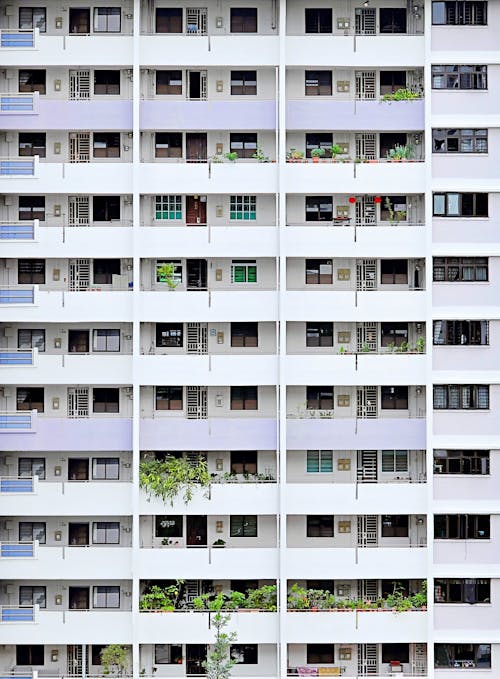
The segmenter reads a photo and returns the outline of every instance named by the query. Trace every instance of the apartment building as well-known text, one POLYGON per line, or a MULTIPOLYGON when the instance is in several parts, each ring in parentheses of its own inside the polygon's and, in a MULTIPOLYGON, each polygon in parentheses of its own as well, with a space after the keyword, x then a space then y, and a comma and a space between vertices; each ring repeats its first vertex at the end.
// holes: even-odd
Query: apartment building
POLYGON ((497 83, 500 79, 500 0, 206 0, 195 7, 170 0, 96 0, 89 5, 73 0, 11 0, 0 5, 0 677, 86 677, 120 674, 137 678, 202 676, 215 645, 214 603, 224 598, 232 676, 259 679, 305 676, 382 677, 395 675, 450 679, 500 674, 500 505, 497 498, 500 469, 500 253, 496 215, 500 207, 500 180, 494 152, 500 145, 497 83), (194 473, 194 485, 179 483, 175 492, 148 480, 148 471, 175 467, 194 473))

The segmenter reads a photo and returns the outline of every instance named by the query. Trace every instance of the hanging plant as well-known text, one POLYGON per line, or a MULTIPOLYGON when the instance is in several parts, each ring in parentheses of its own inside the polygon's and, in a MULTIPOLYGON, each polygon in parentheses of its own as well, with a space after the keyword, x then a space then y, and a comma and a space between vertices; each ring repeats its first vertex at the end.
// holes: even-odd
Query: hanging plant
POLYGON ((206 460, 200 456, 195 464, 183 457, 176 458, 168 456, 165 460, 145 460, 140 463, 139 476, 140 487, 144 489, 149 497, 154 496, 159 498, 173 506, 176 497, 181 493, 185 505, 190 502, 197 487, 205 488, 204 497, 208 497, 211 478, 208 472, 206 460))

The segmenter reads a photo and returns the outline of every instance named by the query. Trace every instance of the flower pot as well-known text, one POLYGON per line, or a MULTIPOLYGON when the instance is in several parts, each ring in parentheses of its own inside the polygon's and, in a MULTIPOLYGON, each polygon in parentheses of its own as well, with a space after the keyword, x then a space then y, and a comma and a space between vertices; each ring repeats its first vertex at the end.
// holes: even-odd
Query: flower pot
POLYGON ((315 163, 319 163, 319 157, 315 156, 312 157, 312 162, 315 163))

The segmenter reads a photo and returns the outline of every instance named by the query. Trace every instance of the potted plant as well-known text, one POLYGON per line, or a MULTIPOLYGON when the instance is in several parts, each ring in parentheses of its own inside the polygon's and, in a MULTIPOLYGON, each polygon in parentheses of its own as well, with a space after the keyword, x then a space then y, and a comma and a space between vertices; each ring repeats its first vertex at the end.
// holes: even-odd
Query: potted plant
POLYGON ((392 149, 388 150, 387 157, 389 161, 396 162, 400 162, 409 160, 413 158, 415 154, 413 146, 409 144, 404 145, 397 145, 392 149))
POLYGON ((157 278, 158 282, 167 284, 169 290, 175 290, 178 285, 179 285, 179 281, 175 277, 175 264, 171 263, 165 263, 157 267, 157 278))
POLYGON ((238 153, 233 151, 234 152, 227 152, 224 157, 229 161, 231 162, 235 162, 238 158, 238 153))
POLYGON ((265 155, 261 147, 257 145, 257 148, 255 152, 252 156, 252 158, 257 160, 259 162, 269 163, 269 157, 265 155))
POLYGON ((421 98, 421 94, 414 90, 407 88, 400 88, 392 93, 387 93, 382 97, 382 101, 399 101, 419 99, 421 98))
POLYGON ((175 610, 175 605, 179 598, 180 585, 182 581, 177 581, 177 584, 163 588, 156 585, 151 586, 147 592, 143 594, 139 604, 139 610, 144 611, 150 610, 155 611, 171 612, 175 610))
POLYGON ((334 144, 328 148, 329 151, 331 155, 331 162, 336 162, 336 159, 338 155, 342 154, 343 150, 343 148, 338 144, 334 144))
POLYGON ((313 163, 319 163, 320 158, 324 157, 325 155, 325 149, 323 148, 318 147, 311 150, 311 158, 312 156, 313 163))
POLYGON ((213 542, 212 546, 215 547, 221 547, 219 548, 225 547, 226 543, 223 539, 220 538, 213 542))
POLYGON ((416 351, 419 353, 424 353, 425 349, 425 339, 422 335, 417 338, 416 345, 416 351))
POLYGON ((263 585, 262 587, 252 590, 247 590, 246 609, 273 611, 274 613, 277 609, 277 589, 276 585, 263 585))
POLYGON ((303 160, 304 156, 304 152, 298 150, 292 147, 288 153, 286 154, 286 158, 287 162, 300 162, 303 160))

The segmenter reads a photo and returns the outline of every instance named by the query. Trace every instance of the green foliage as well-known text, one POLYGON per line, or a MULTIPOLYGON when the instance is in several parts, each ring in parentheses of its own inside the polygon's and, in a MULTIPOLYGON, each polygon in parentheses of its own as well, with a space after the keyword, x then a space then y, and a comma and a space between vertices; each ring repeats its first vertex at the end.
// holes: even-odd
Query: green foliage
POLYGON ((236 152, 227 152, 224 157, 231 162, 233 162, 237 160, 238 158, 238 153, 236 152))
POLYGON ((265 155, 261 147, 257 145, 257 148, 255 152, 251 157, 259 162, 263 162, 268 163, 269 161, 269 157, 265 155))
POLYGON ((140 610, 156 610, 171 611, 175 610, 179 595, 180 588, 179 586, 184 581, 177 581, 177 584, 163 588, 156 585, 151 586, 148 592, 143 595, 139 603, 140 610))
POLYGON ((245 604, 246 608, 265 610, 275 612, 277 609, 277 585, 265 585, 261 587, 253 590, 248 590, 245 604))
POLYGON ((391 223, 396 222, 397 225, 401 220, 406 219, 406 211, 396 211, 393 209, 393 205, 389 197, 386 197, 384 203, 384 207, 389 214, 389 220, 391 223))
POLYGON ((206 461, 200 456, 196 464, 192 464, 185 458, 168 457, 164 460, 145 460, 140 463, 139 476, 140 487, 145 489, 149 496, 155 496, 161 498, 166 504, 167 500, 173 506, 174 500, 181 492, 185 505, 191 501, 195 488, 201 486, 205 489, 205 497, 207 497, 211 480, 206 461))
POLYGON ((398 101, 420 99, 422 94, 408 88, 401 88, 392 93, 385 94, 382 98, 383 101, 398 101))
POLYGON ((315 157, 320 158, 324 156, 325 156, 325 149, 320 147, 312 149, 311 154, 311 155, 314 159, 315 157))
POLYGON ((343 150, 341 146, 337 144, 332 144, 334 145, 330 146, 329 150, 333 159, 335 159, 337 155, 338 155, 342 154, 343 150))
POLYGON ((396 612, 402 612, 424 607, 427 603, 426 584, 424 581, 421 591, 409 597, 404 596, 401 587, 396 586, 392 594, 388 595, 385 599, 381 598, 374 601, 367 601, 360 599, 336 599, 334 595, 327 590, 306 589, 294 583, 288 593, 287 602, 287 610, 309 610, 313 609, 324 610, 362 610, 391 609, 396 612))
POLYGON ((224 606, 224 595, 220 592, 213 601, 213 607, 211 610, 215 611, 215 615, 211 618, 211 625, 215 630, 215 642, 212 646, 206 660, 202 664, 206 672, 207 679, 229 679, 232 667, 236 664, 236 660, 232 659, 230 655, 230 647, 237 639, 235 632, 229 633, 224 631, 230 620, 230 615, 225 615, 221 612, 224 606))
POLYGON ((288 153, 286 155, 286 159, 289 160, 295 160, 295 161, 304 159, 304 155, 305 155, 303 151, 299 151, 296 149, 292 147, 288 153))
POLYGON ((388 158, 394 160, 408 160, 414 158, 415 154, 414 147, 410 144, 403 145, 397 145, 392 149, 390 149, 387 155, 388 158))
POLYGON ((425 338, 421 336, 420 335, 417 339, 416 344, 416 349, 418 353, 424 353, 425 349, 425 338))
POLYGON ((102 649, 100 656, 103 667, 103 673, 106 675, 122 676, 127 668, 128 664, 128 653, 125 647, 118 644, 111 644, 102 649))
POLYGON ((179 282, 175 278, 175 265, 172 263, 165 263, 158 267, 157 268, 157 278, 159 282, 165 283, 168 285, 169 289, 174 290, 178 286, 179 282))

